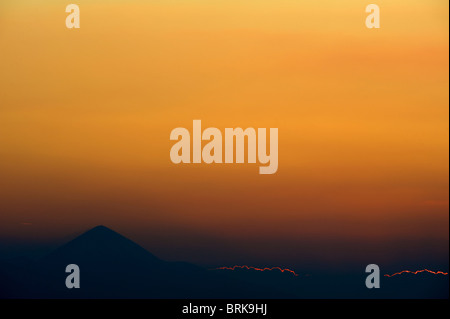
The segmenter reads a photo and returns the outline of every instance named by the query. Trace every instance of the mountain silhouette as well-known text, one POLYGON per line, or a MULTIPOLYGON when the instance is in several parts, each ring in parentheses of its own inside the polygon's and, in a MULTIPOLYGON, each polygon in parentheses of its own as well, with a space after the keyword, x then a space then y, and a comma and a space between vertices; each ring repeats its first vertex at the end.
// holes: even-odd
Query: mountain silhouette
POLYGON ((184 262, 168 262, 160 259, 133 241, 104 226, 96 226, 38 260, 19 258, 7 261, 0 261, 0 298, 84 298, 189 299, 299 298, 448 298, 448 276, 437 276, 426 273, 418 275, 405 274, 391 278, 382 278, 381 289, 367 289, 365 285, 366 272, 337 273, 306 277, 275 272, 208 270, 202 267, 184 262), (68 274, 65 270, 68 264, 77 264, 80 270, 80 288, 68 289, 65 284, 68 274))
POLYGON ((292 296, 257 283, 250 283, 218 273, 209 271, 201 267, 185 262, 168 262, 158 258, 131 240, 104 226, 97 226, 69 242, 37 261, 21 267, 6 263, 0 264, 0 279, 2 289, 0 297, 7 298, 166 298, 279 298, 292 296), (64 271, 69 264, 77 264, 80 270, 80 288, 68 289, 65 284, 66 277, 70 275, 64 271))
POLYGON ((51 265, 68 264, 77 262, 82 265, 86 264, 91 267, 112 265, 124 267, 154 266, 160 264, 162 261, 146 250, 134 242, 112 230, 104 226, 97 226, 52 252, 42 260, 43 264, 51 265))

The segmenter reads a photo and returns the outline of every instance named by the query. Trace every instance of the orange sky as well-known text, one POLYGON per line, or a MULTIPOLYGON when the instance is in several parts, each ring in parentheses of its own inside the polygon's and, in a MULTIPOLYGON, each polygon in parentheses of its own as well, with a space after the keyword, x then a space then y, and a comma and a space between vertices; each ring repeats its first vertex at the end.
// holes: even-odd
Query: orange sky
POLYGON ((381 9, 381 30, 365 29, 364 4, 360 1, 291 1, 285 0, 149 1, 78 1, 81 11, 81 30, 65 29, 65 5, 55 1, 5 1, 0 5, 0 234, 5 238, 43 238, 62 235, 98 224, 105 224, 131 235, 137 229, 166 229, 170 232, 196 232, 233 241, 248 238, 308 238, 362 240, 377 242, 401 241, 413 238, 433 238, 448 242, 448 4, 444 1, 376 1, 381 9), (203 127, 279 127, 279 169, 275 175, 258 175, 258 164, 230 165, 173 165, 170 160, 170 131, 177 126, 192 129, 192 119, 201 119, 203 127))

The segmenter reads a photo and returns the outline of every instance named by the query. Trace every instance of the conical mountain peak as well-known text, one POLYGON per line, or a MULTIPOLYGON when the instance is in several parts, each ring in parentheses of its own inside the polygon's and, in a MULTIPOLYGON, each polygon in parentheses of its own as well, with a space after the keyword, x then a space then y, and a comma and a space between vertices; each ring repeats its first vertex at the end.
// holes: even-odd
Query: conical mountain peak
POLYGON ((139 263, 158 262, 159 259, 136 243, 111 229, 103 225, 99 225, 87 231, 59 248, 46 258, 48 260, 62 259, 66 262, 72 259, 72 263, 86 261, 97 261, 109 262, 116 261, 134 263, 139 263))

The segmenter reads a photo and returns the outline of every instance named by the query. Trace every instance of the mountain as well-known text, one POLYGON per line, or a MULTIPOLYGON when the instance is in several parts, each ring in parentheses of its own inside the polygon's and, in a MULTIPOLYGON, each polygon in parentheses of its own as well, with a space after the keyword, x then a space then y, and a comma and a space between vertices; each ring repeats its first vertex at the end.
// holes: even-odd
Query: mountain
POLYGON ((258 271, 209 270, 186 262, 168 262, 160 259, 139 245, 105 226, 97 226, 65 244, 37 261, 21 258, 0 262, 0 299, 9 298, 115 298, 125 299, 130 298, 142 299, 146 298, 159 299, 216 299, 303 298, 448 298, 448 276, 423 273, 417 275, 405 274, 389 278, 381 277, 381 289, 367 289, 365 285, 366 273, 356 271, 317 274, 310 276, 294 276, 275 271, 262 272, 258 271), (65 271, 68 264, 77 264, 80 270, 80 288, 68 289, 65 284, 68 275, 65 271))
POLYGON ((97 226, 62 246, 36 262, 20 267, 6 263, 0 264, 0 297, 7 298, 160 298, 164 299, 175 298, 279 298, 291 296, 272 289, 263 285, 250 283, 218 273, 209 271, 201 267, 183 262, 169 262, 161 260, 131 240, 104 226, 97 226), (64 271, 69 264, 77 264, 80 270, 80 288, 68 289, 65 285, 66 278, 69 274, 64 271))
POLYGON ((151 268, 153 269, 161 267, 164 262, 134 242, 112 230, 104 226, 97 226, 62 246, 43 258, 39 263, 40 267, 49 268, 61 269, 70 264, 76 264, 80 267, 85 268, 89 271, 107 272, 112 270, 116 271, 133 269, 136 271, 151 268))

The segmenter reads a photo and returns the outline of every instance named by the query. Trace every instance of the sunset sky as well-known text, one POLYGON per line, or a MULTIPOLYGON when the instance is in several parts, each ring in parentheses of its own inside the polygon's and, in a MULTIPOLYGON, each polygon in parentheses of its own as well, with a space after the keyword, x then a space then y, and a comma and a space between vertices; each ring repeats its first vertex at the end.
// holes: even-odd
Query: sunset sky
POLYGON ((162 258, 214 265, 245 263, 302 267, 310 262, 338 266, 349 261, 411 266, 436 266, 448 271, 449 205, 448 2, 439 0, 374 0, 381 8, 381 29, 366 29, 365 1, 221 0, 162 0, 136 1, 77 0, 81 13, 81 28, 69 30, 65 25, 65 6, 73 2, 56 0, 3 0, 0 4, 0 254, 26 243, 51 243, 101 224, 124 234, 162 258), (258 175, 259 164, 204 164, 174 165, 170 160, 170 131, 178 126, 192 130, 192 120, 201 119, 203 127, 279 128, 279 169, 275 175, 258 175))

